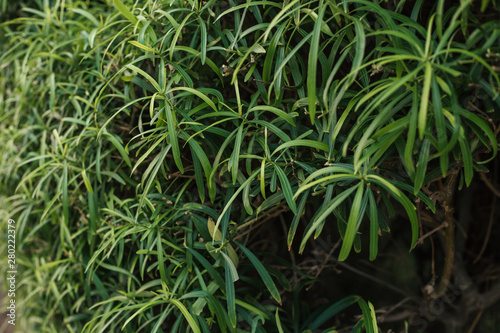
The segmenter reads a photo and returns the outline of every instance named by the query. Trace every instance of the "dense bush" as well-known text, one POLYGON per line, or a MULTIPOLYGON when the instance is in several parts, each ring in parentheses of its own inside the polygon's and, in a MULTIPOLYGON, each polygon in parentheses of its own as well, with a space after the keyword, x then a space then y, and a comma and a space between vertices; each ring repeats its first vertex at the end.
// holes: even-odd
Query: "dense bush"
MULTIPOLYGON (((380 232, 391 230, 391 216, 405 216, 406 223, 399 236, 406 244, 405 252, 424 242, 421 225, 442 232, 443 268, 420 296, 428 301, 442 297, 452 278, 456 235, 453 206, 456 189, 470 185, 475 173, 488 171, 485 165, 496 156, 499 113, 500 24, 496 4, 488 1, 298 1, 120 1, 37 0, 14 3, 2 2, 2 45, 0 85, 2 221, 16 219, 19 310, 18 326, 22 332, 190 332, 296 332, 332 329, 377 332, 375 309, 367 299, 348 294, 323 302, 312 302, 304 294, 331 258, 339 265, 356 251, 373 261, 378 257, 380 232), (297 254, 313 255, 315 239, 326 239, 326 234, 342 239, 316 266, 324 265, 315 273, 299 267, 297 254)), ((393 326, 402 329, 408 315, 393 326)), ((361 294, 359 283, 348 290, 361 294)))

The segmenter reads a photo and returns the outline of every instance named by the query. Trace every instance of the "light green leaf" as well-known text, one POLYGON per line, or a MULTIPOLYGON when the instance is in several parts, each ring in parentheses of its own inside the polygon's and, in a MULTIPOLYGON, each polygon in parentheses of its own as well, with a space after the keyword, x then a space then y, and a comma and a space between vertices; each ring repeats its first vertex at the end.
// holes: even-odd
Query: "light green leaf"
POLYGON ((317 149, 326 152, 328 152, 329 148, 327 144, 320 142, 312 140, 302 139, 295 139, 297 140, 292 140, 288 142, 286 142, 277 147, 272 154, 273 155, 277 152, 283 149, 288 148, 295 147, 304 146, 317 149))
POLYGON ((263 105, 258 105, 254 107, 247 111, 247 113, 250 113, 254 111, 261 111, 259 110, 271 112, 288 122, 290 125, 295 126, 292 116, 284 111, 279 109, 275 107, 263 105))
POLYGON ((124 16, 133 24, 136 24, 138 20, 137 20, 136 16, 132 14, 128 8, 119 0, 113 0, 113 2, 118 9, 122 14, 124 16))
POLYGON ((85 168, 83 168, 82 171, 82 176, 85 186, 87 189, 91 194, 94 194, 93 189, 91 185, 90 181, 87 176, 85 168))
POLYGON ((347 229, 345 233, 342 245, 338 259, 340 261, 344 261, 348 256, 351 250, 353 242, 359 227, 358 222, 358 217, 363 215, 365 211, 361 211, 361 202, 363 197, 364 191, 365 186, 362 180, 358 186, 357 191, 352 204, 347 225, 347 229))
POLYGON ((173 304, 179 309, 186 319, 189 325, 193 331, 193 333, 201 333, 200 329, 196 323, 196 322, 187 309, 179 300, 173 298, 168 301, 173 304))
POLYGON ((419 136, 420 140, 423 140, 424 135, 426 127, 426 123, 428 108, 430 102, 429 98, 432 79, 433 72, 431 63, 426 61, 425 65, 425 69, 424 80, 421 97, 419 113, 418 122, 418 128, 419 136))

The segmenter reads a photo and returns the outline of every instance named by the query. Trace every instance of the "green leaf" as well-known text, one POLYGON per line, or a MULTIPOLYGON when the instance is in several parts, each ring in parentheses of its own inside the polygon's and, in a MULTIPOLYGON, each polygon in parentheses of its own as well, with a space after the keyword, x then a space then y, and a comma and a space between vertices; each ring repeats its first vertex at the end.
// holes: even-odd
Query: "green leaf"
POLYGON ((432 66, 430 62, 425 62, 425 69, 424 80, 421 97, 419 113, 418 122, 418 126, 419 136, 420 140, 423 140, 424 135, 426 127, 426 123, 428 107, 430 101, 429 99, 430 91, 432 80, 433 73, 432 66))
POLYGON ((311 38, 309 56, 308 63, 307 80, 308 102, 308 110, 312 124, 314 124, 316 116, 316 99, 317 101, 316 92, 317 68, 317 63, 318 57, 320 50, 320 38, 321 30, 323 22, 323 18, 327 7, 323 5, 323 0, 320 0, 318 7, 320 8, 317 19, 314 25, 313 34, 311 38))
POLYGON ((293 193, 291 187, 291 186, 286 175, 282 169, 277 165, 273 163, 274 169, 275 169, 277 174, 280 181, 281 186, 283 190, 284 195, 288 205, 294 214, 297 214, 297 211, 296 204, 293 198, 293 193))
POLYGON ((70 242, 71 242, 71 238, 70 237, 66 237, 64 230, 67 230, 67 226, 69 225, 69 206, 68 183, 68 167, 64 165, 63 169, 63 173, 61 181, 62 181, 61 186, 62 194, 63 214, 63 218, 60 222, 61 226, 60 233, 61 231, 61 242, 63 242, 64 238, 70 242), (65 237, 62 236, 65 235, 65 237))
POLYGON ((331 305, 327 308, 319 315, 313 321, 308 328, 311 330, 316 330, 320 328, 326 321, 361 299, 359 296, 348 296, 331 305))
POLYGON ((410 118, 408 134, 407 135, 403 162, 406 168, 411 179, 414 179, 415 168, 412 156, 413 156, 413 149, 415 142, 417 128, 418 112, 418 96, 415 92, 413 95, 413 100, 412 107, 410 111, 410 118))
POLYGON ((93 189, 91 185, 90 181, 87 176, 85 168, 83 168, 82 171, 82 176, 85 186, 87 189, 91 194, 94 194, 93 189))
POLYGON ((206 61, 207 45, 207 28, 205 23, 201 17, 198 18, 200 24, 200 28, 201 46, 201 54, 200 56, 201 64, 204 65, 206 61))
POLYGON ((464 133, 463 128, 461 128, 460 131, 461 132, 458 140, 461 150, 462 154, 463 164, 465 179, 466 186, 469 186, 472 180, 473 174, 473 165, 472 154, 471 150, 470 145, 464 133))
POLYGON ((370 302, 366 303, 363 299, 359 299, 358 302, 363 314, 365 327, 366 328, 366 332, 374 333, 378 333, 378 327, 376 321, 376 316, 373 305, 370 302))
POLYGON ((251 6, 267 6, 265 5, 281 8, 281 5, 272 1, 254 1, 246 3, 235 6, 231 6, 231 8, 226 10, 219 15, 215 20, 216 21, 217 21, 222 17, 232 12, 242 9, 246 9, 250 7, 251 6))
POLYGON ((226 293, 228 312, 229 317, 232 327, 235 328, 237 321, 236 312, 235 293, 235 289, 234 282, 238 280, 238 275, 231 260, 229 258, 224 252, 220 252, 224 257, 226 265, 225 271, 226 289, 226 293))
POLYGON ((266 193, 265 186, 265 171, 266 161, 264 158, 261 162, 260 179, 260 188, 261 194, 265 201, 266 197, 265 191, 266 193))
POLYGON ((205 152, 202 147, 197 141, 193 140, 189 140, 188 136, 187 132, 181 131, 181 135, 180 135, 184 140, 188 140, 190 141, 188 143, 190 147, 192 152, 196 155, 200 162, 202 167, 205 174, 205 178, 209 181, 211 173, 212 173, 212 167, 206 153, 205 152))
POLYGON ((364 30, 360 21, 356 17, 352 16, 351 18, 354 24, 355 29, 356 43, 356 50, 354 58, 352 62, 352 67, 349 73, 349 78, 347 82, 348 85, 351 85, 354 81, 359 70, 362 64, 364 56, 366 41, 364 30))
MULTIPOLYGON (((489 149, 492 149, 493 153, 492 157, 484 161, 478 162, 478 164, 483 164, 487 163, 496 157, 498 150, 498 142, 495 135, 489 126, 486 121, 480 118, 471 112, 460 108, 459 111, 461 116, 467 119, 484 131, 484 132, 490 141, 490 145, 489 149)), ((461 136, 463 130, 461 127, 460 132, 461 136)))
POLYGON ((358 186, 356 194, 354 198, 348 220, 346 233, 345 233, 342 245, 338 259, 340 261, 344 261, 348 256, 351 250, 353 242, 359 227, 358 222, 358 217, 363 215, 365 211, 361 211, 361 203, 363 196, 365 186, 362 180, 358 186))
POLYGON ((262 73, 262 78, 265 82, 270 80, 272 65, 274 58, 275 52, 281 39, 283 35, 283 32, 287 25, 282 24, 275 33, 270 42, 267 48, 266 55, 264 62, 262 73))
POLYGON ((50 269, 63 263, 70 261, 70 259, 61 259, 63 260, 52 261, 42 265, 37 268, 38 273, 40 271, 42 271, 48 269, 50 269))
POLYGON ((307 241, 313 233, 329 215, 357 189, 361 185, 359 184, 355 185, 355 186, 348 188, 341 193, 335 196, 318 214, 316 218, 308 229, 303 237, 301 244, 300 243, 299 253, 302 253, 305 247, 307 241))
POLYGON ((156 53, 156 50, 152 48, 151 47, 140 43, 136 41, 129 41, 129 43, 143 50, 150 52, 156 53))
MULTIPOLYGON (((413 249, 418 239, 419 233, 419 224, 416 212, 416 209, 412 202, 396 187, 387 180, 377 175, 370 174, 366 177, 368 181, 372 181, 380 185, 389 191, 390 194, 403 205, 410 219, 411 226, 412 232, 412 241, 410 249, 413 249)), ((384 196, 381 197, 385 198, 384 196)))
POLYGON ((312 140, 300 139, 295 139, 297 140, 292 140, 288 142, 286 142, 277 147, 272 154, 273 155, 277 152, 283 149, 288 148, 295 147, 304 146, 317 149, 326 152, 328 152, 329 148, 327 144, 320 142, 312 140))
MULTIPOLYGON (((214 233, 218 228, 222 219, 228 210, 230 209, 233 202, 239 194, 248 184, 248 183, 252 182, 255 177, 260 173, 260 167, 256 169, 238 189, 227 202, 215 225, 214 229, 214 233)), ((223 239, 220 240, 223 241, 223 239)))
POLYGON ((216 320, 222 333, 226 332, 226 315, 220 303, 213 295, 218 288, 212 281, 207 288, 207 291, 203 290, 199 290, 190 292, 182 296, 180 299, 191 298, 197 298, 197 300, 192 307, 194 315, 199 316, 203 308, 196 311, 194 306, 202 302, 204 308, 204 304, 208 303, 210 311, 216 315, 216 320))
POLYGON ((281 321, 279 315, 279 307, 277 307, 276 310, 275 315, 276 325, 279 333, 284 333, 281 323, 281 321))
POLYGON ((166 287, 168 285, 168 281, 167 281, 165 268, 163 256, 163 248, 161 240, 161 233, 159 229, 157 232, 156 242, 158 261, 158 266, 162 283, 163 286, 163 283, 166 287))
POLYGON ((370 231, 370 245, 369 258, 371 262, 376 259, 378 251, 378 241, 379 233, 380 229, 378 221, 378 209, 375 198, 371 189, 368 185, 367 190, 369 202, 369 209, 370 231))
POLYGON ((426 175, 427 167, 429 159, 430 147, 430 142, 428 139, 424 139, 421 149, 420 154, 419 160, 416 167, 416 172, 414 184, 414 194, 416 195, 420 190, 423 185, 424 179, 426 175))
MULTIPOLYGON (((207 225, 210 235, 213 235, 213 240, 218 242, 222 241, 222 233, 214 223, 213 219, 210 216, 208 219, 207 225)), ((231 244, 227 243, 226 248, 229 256, 235 268, 239 265, 239 260, 237 255, 231 244)))
POLYGON ((119 0, 113 0, 113 2, 118 9, 122 14, 124 16, 133 24, 135 25, 137 22, 138 21, 135 15, 133 15, 127 7, 119 0))
POLYGON ((143 77, 147 79, 149 83, 151 83, 156 90, 158 92, 162 92, 162 90, 160 86, 156 80, 150 75, 141 69, 136 66, 131 64, 128 64, 124 66, 142 75, 143 77))
POLYGON ((251 262, 256 269, 262 279, 262 280, 273 297, 277 302, 281 304, 281 297, 278 290, 271 277, 263 265, 253 253, 240 243, 235 242, 251 262))
POLYGON ((177 129, 177 121, 173 111, 170 106, 169 102, 164 102, 164 108, 167 120, 167 124, 169 136, 170 145, 172 146, 172 150, 175 163, 179 170, 183 173, 184 171, 180 155, 180 151, 178 141, 176 127, 177 129))
POLYGON ((172 92, 179 91, 185 91, 190 93, 199 97, 207 103, 214 111, 218 111, 217 107, 215 105, 210 98, 200 91, 201 89, 197 90, 189 87, 177 87, 170 89, 167 93, 167 94, 172 92))
POLYGON ((254 107, 247 111, 247 113, 250 113, 254 111, 259 111, 259 110, 271 112, 289 123, 290 125, 295 126, 293 119, 289 114, 275 107, 263 105, 258 105, 254 107))
POLYGON ((335 182, 344 181, 358 180, 360 177, 351 173, 341 173, 339 174, 335 174, 321 178, 317 180, 310 182, 310 177, 307 178, 305 182, 303 182, 295 194, 294 197, 295 199, 301 193, 306 190, 310 188, 319 184, 323 186, 330 184, 335 182))
POLYGON ((287 240, 288 249, 290 250, 297 228, 301 218, 305 211, 305 208, 307 200, 309 196, 309 190, 305 192, 300 200, 299 205, 297 210, 297 214, 295 214, 289 229, 287 240))
POLYGON ((240 157, 239 156, 241 148, 241 146, 243 138, 243 130, 244 124, 242 123, 239 127, 236 135, 233 152, 231 154, 230 158, 228 162, 228 171, 230 171, 232 175, 232 180, 233 186, 236 182, 236 179, 238 174, 239 168, 240 157))
POLYGON ((113 145, 118 151, 127 165, 130 167, 132 167, 128 154, 125 150, 119 139, 116 138, 114 134, 111 134, 107 132, 103 134, 113 145))
POLYGON ((196 322, 187 309, 179 300, 172 298, 168 301, 175 305, 181 312, 187 321, 194 333, 201 333, 200 329, 196 322))
POLYGON ((225 290, 225 283, 221 276, 220 275, 216 270, 213 265, 208 262, 205 258, 192 248, 188 248, 188 251, 191 252, 194 256, 202 265, 207 271, 213 280, 218 285, 220 289, 225 290))

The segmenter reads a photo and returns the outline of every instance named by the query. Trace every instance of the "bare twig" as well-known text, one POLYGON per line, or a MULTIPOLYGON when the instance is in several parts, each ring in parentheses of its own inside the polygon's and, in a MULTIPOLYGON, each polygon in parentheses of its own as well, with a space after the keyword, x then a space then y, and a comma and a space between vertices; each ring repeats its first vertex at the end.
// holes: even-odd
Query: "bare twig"
POLYGON ((423 240, 431 235, 436 232, 444 228, 448 227, 448 225, 446 221, 439 226, 427 233, 419 238, 417 243, 423 243, 423 240))
POLYGON ((397 322, 401 322, 408 319, 411 315, 415 313, 415 310, 408 309, 400 313, 385 317, 377 318, 377 321, 381 323, 397 322))
POLYGON ((477 314, 471 326, 468 331, 468 333, 473 333, 476 326, 484 311, 484 308, 481 308, 477 314))
POLYGON ((322 264, 318 270, 315 276, 317 278, 325 267, 334 251, 337 249, 341 242, 341 239, 339 239, 332 248, 324 260, 322 264))
POLYGON ((479 172, 480 176, 483 181, 492 192, 498 197, 500 197, 500 192, 491 182, 486 176, 483 172, 479 172))
POLYGON ((384 287, 402 295, 410 298, 418 303, 422 303, 420 299, 416 297, 411 295, 403 290, 397 287, 392 284, 385 281, 377 278, 369 274, 355 268, 343 262, 338 261, 336 258, 332 258, 338 265, 354 273, 364 277, 375 282, 380 285, 384 287))
POLYGON ((275 217, 288 210, 288 207, 285 206, 271 213, 268 213, 260 222, 259 219, 261 218, 255 218, 237 227, 237 231, 244 228, 250 226, 256 222, 259 221, 256 225, 253 226, 249 229, 235 237, 234 240, 241 238, 251 231, 255 229, 270 219, 275 217))
POLYGON ((478 297, 479 303, 483 308, 487 308, 491 306, 500 300, 500 280, 497 280, 497 281, 493 288, 492 288, 484 293, 480 294, 478 297))
MULTIPOLYGON (((262 80, 258 79, 253 78, 255 79, 253 79, 254 82, 258 82, 267 84, 271 84, 272 82, 262 80)), ((289 87, 283 86, 282 89, 285 90, 292 91, 296 91, 296 89, 289 87)))
POLYGON ((398 317, 399 320, 403 320, 407 318, 414 311, 407 312, 403 312, 399 314, 388 317, 388 315, 398 308, 411 299, 410 297, 407 297, 402 300, 396 304, 394 305, 386 311, 378 318, 377 319, 378 322, 386 322, 391 321, 392 317, 398 317))
POLYGON ((431 273, 433 281, 434 281, 436 277, 435 270, 435 252, 434 241, 431 237, 431 273))
POLYGON ((475 259, 474 258, 473 264, 475 264, 480 260, 486 249, 490 237, 495 215, 496 197, 493 197, 493 199, 491 211, 488 225, 487 230, 482 247, 479 253, 475 259))

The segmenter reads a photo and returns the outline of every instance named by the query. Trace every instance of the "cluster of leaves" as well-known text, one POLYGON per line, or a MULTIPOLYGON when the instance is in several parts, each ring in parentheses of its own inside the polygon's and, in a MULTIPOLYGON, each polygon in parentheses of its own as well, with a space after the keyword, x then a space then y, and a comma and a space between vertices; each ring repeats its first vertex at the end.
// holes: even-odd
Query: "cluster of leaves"
MULTIPOLYGON (((22 321, 28 331, 52 332, 69 331, 232 331, 283 332, 321 329, 330 317, 357 302, 363 314, 353 331, 378 331, 372 304, 352 295, 309 314, 297 300, 288 312, 279 306, 283 292, 292 288, 281 270, 263 264, 255 255, 248 237, 258 223, 279 209, 292 211, 287 244, 290 249, 302 221, 306 225, 298 251, 303 252, 311 236, 318 237, 332 214, 343 241, 338 258, 345 261, 352 249, 361 252, 363 222, 368 222, 369 259, 377 258, 379 232, 390 230, 386 220, 399 204, 409 216, 412 248, 420 235, 414 201, 421 200, 434 212, 434 203, 420 191, 429 181, 459 169, 461 183, 469 184, 475 170, 483 170, 482 152, 497 152, 496 136, 487 121, 498 105, 499 24, 495 20, 478 26, 466 0, 445 10, 445 0, 437 1, 429 15, 424 16, 424 1, 400 1, 390 10, 378 3, 362 0, 332 1, 142 1, 35 1, 13 11, 20 16, 2 24, 3 46, 0 62, 1 153, 0 176, 9 216, 16 216, 20 271, 24 274, 19 286, 24 292, 22 321), (461 100, 476 90, 481 92, 481 100, 461 100), (302 218, 306 209, 313 212, 307 222, 302 218), (468 107, 479 103, 486 113, 468 107)), ((301 287, 294 287, 296 299, 301 287)))

